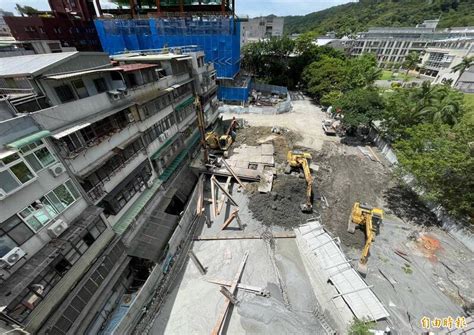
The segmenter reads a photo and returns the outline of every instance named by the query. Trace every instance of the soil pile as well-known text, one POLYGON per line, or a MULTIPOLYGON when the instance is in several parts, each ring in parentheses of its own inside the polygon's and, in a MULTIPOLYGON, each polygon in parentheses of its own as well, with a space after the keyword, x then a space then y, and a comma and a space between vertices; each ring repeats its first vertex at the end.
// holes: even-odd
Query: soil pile
POLYGON ((307 221, 307 219, 319 215, 316 213, 303 213, 300 209, 300 204, 305 203, 305 199, 306 183, 305 179, 290 175, 281 174, 274 179, 272 191, 271 193, 264 194, 256 192, 250 193, 249 209, 252 211, 254 218, 258 220, 264 224, 269 226, 274 225, 290 228, 295 227, 307 221))
POLYGON ((335 236, 339 236, 343 245, 360 249, 365 243, 365 233, 359 229, 353 234, 347 232, 347 225, 354 202, 366 203, 372 206, 384 208, 383 191, 389 187, 391 177, 380 163, 371 161, 364 157, 353 154, 340 154, 340 145, 325 141, 322 151, 313 155, 313 163, 319 165, 319 171, 315 173, 317 184, 318 192, 327 199, 329 207, 323 207, 321 211, 322 222, 335 236))

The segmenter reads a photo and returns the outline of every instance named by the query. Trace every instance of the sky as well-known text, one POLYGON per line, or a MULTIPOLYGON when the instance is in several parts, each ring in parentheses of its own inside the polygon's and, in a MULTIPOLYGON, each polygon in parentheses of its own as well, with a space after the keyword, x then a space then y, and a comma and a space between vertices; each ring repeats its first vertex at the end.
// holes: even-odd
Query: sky
MULTIPOLYGON (((312 12, 317 11, 334 6, 350 2, 355 0, 235 0, 236 4, 236 11, 239 16, 246 15, 252 17, 273 14, 278 16, 295 15, 304 15, 312 12)), ((0 0, 0 9, 13 12, 18 15, 15 10, 15 4, 28 5, 40 10, 49 10, 48 1, 46 0, 0 0)), ((101 0, 101 5, 105 8, 111 8, 112 4, 105 0, 101 0)))

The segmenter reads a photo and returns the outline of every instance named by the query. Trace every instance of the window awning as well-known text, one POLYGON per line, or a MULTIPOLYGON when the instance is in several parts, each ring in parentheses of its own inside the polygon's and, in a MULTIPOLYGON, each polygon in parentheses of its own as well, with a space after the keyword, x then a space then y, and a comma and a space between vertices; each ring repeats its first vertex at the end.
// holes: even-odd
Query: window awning
POLYGON ((92 123, 88 122, 86 123, 80 124, 67 129, 60 132, 51 136, 54 137, 52 138, 59 139, 73 133, 90 125, 92 123))
POLYGON ((120 67, 109 67, 111 68, 94 69, 76 72, 70 73, 51 75, 46 76, 45 79, 58 80, 67 79, 82 76, 88 74, 89 74, 114 71, 120 71, 124 70, 120 67))
POLYGON ((187 99, 179 104, 175 107, 175 111, 179 111, 188 106, 192 104, 193 104, 194 100, 195 100, 193 96, 192 96, 187 99))
POLYGON ((43 130, 29 135, 20 139, 15 141, 8 144, 7 143, 7 148, 18 149, 21 147, 29 144, 39 140, 45 137, 50 136, 50 131, 46 130, 43 130))

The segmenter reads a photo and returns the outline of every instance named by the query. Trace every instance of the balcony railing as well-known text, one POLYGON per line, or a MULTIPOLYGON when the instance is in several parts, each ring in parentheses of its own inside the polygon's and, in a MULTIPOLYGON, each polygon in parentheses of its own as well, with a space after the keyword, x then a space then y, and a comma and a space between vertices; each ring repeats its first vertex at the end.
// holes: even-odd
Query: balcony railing
POLYGON ((100 180, 100 182, 87 192, 88 196, 95 202, 100 199, 107 193, 105 189, 105 184, 109 182, 112 178, 114 176, 122 170, 133 160, 137 157, 143 152, 145 148, 142 148, 136 152, 131 156, 127 159, 123 161, 104 178, 100 180))

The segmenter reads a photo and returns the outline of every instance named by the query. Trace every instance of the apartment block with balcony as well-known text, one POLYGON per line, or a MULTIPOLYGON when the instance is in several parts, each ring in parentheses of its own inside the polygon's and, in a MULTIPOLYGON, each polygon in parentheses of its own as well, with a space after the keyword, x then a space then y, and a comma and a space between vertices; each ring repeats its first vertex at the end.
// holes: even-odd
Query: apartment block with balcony
POLYGON ((250 18, 241 22, 241 48, 246 44, 273 37, 279 37, 283 36, 284 18, 271 15, 266 17, 260 17, 250 18))
POLYGON ((369 28, 367 32, 360 32, 352 42, 351 51, 351 56, 357 56, 366 53, 374 53, 380 63, 392 62, 393 63, 402 63, 410 52, 418 52, 422 55, 427 48, 434 47, 440 43, 461 43, 466 39, 470 39, 474 38, 474 27, 466 27, 443 29, 435 29, 439 20, 427 20, 415 27, 383 27, 369 28))
POLYGON ((0 284, 2 288, 0 298, 2 318, 17 328, 33 333, 65 334, 84 322, 86 313, 98 311, 95 305, 100 299, 105 287, 114 283, 118 277, 113 268, 127 265, 128 259, 124 246, 105 220, 101 208, 92 205, 73 176, 68 172, 48 140, 51 133, 39 127, 29 115, 16 115, 4 98, 0 104, 0 210, 0 284))
MULTIPOLYGON (((11 213, 36 230, 60 219, 72 226, 82 226, 86 217, 93 221, 90 211, 104 222, 106 241, 100 243, 101 249, 94 248, 90 253, 110 253, 112 262, 103 257, 105 274, 101 265, 89 259, 87 268, 81 268, 82 277, 69 292, 63 291, 51 310, 41 309, 41 321, 36 321, 36 312, 19 322, 38 332, 63 333, 96 333, 105 327, 124 295, 139 291, 150 270, 162 266, 171 259, 168 241, 178 224, 180 217, 196 179, 185 164, 195 153, 199 140, 194 102, 197 95, 201 100, 207 126, 211 127, 217 119, 215 71, 211 65, 204 62, 204 54, 197 50, 184 49, 146 54, 133 53, 114 56, 112 61, 106 54, 74 52, 69 53, 25 56, 8 59, 9 67, 0 67, 0 86, 5 98, 0 105, 4 120, 26 120, 36 135, 27 141, 23 137, 17 151, 8 154, 13 156, 5 162, 11 180, 5 180, 4 192, 28 192, 28 202, 16 200, 21 208, 13 208, 11 213), (49 188, 41 187, 42 192, 22 191, 33 179, 38 180, 35 169, 49 176, 40 178, 49 188), (54 165, 45 153, 45 147, 54 159, 54 165), (86 287, 91 296, 86 296, 80 285, 86 287), (51 184, 52 179, 62 181, 60 185, 51 184), (148 225, 155 223, 162 222, 152 230, 148 225), (53 206, 65 203, 61 211, 53 206), (137 279, 137 273, 144 274, 145 279, 137 279), (24 161, 26 168, 17 164, 24 161), (89 283, 89 274, 95 278, 89 283)), ((24 296, 14 301, 23 305, 30 297, 24 296)), ((30 128, 11 123, 11 130, 30 128)), ((5 233, 16 227, 6 222, 5 233)), ((94 245, 88 234, 85 241, 94 245)), ((22 246, 29 254, 31 247, 22 246)))

